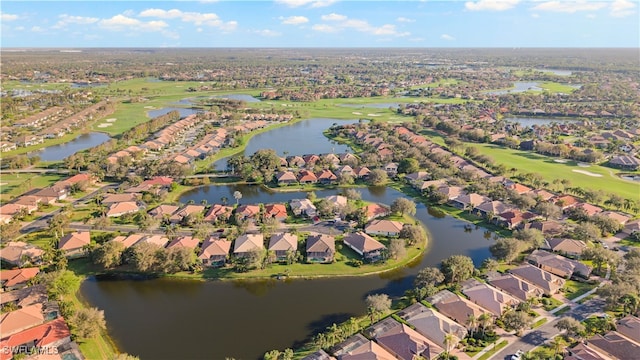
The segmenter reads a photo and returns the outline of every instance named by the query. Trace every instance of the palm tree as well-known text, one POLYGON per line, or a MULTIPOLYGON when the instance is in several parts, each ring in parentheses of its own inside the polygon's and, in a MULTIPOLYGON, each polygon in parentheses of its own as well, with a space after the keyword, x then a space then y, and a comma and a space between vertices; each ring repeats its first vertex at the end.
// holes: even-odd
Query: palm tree
POLYGON ((458 340, 456 335, 450 332, 444 336, 444 346, 445 344, 447 358, 449 358, 450 353, 452 345, 458 340))
POLYGON ((492 325, 493 321, 493 320, 492 316, 488 313, 483 313, 478 317, 478 321, 482 329, 482 335, 484 339, 485 333, 487 328, 492 325))
POLYGON ((466 323, 469 329, 470 333, 470 337, 474 338, 473 337, 474 333, 478 325, 478 320, 473 313, 471 314, 469 314, 468 319, 467 317, 466 323))
POLYGON ((239 191, 235 191, 233 194, 233 196, 236 200, 236 205, 240 204, 239 203, 239 201, 242 197, 242 193, 239 191))
POLYGON ((561 336, 556 336, 551 340, 550 344, 554 350, 554 359, 558 354, 559 352, 560 354, 566 345, 566 343, 561 336))

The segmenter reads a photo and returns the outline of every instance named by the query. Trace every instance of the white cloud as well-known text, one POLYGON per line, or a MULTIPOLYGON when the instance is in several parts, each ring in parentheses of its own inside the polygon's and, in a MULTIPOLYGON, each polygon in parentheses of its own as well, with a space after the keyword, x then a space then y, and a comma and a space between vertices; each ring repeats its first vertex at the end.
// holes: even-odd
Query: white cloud
POLYGON ((274 37, 281 36, 282 34, 282 33, 272 30, 268 29, 265 29, 261 30, 257 30, 253 32, 261 36, 268 37, 274 37))
POLYGON ((593 11, 600 10, 608 5, 604 2, 591 2, 583 0, 579 0, 575 1, 546 1, 537 5, 532 8, 532 10, 537 11, 545 11, 567 13, 573 13, 581 11, 593 11))
POLYGON ((54 28, 63 28, 70 24, 89 25, 97 22, 101 19, 98 18, 90 17, 74 16, 66 14, 62 14, 58 16, 60 20, 52 27, 54 28))
POLYGON ((376 36, 389 35, 400 37, 409 36, 410 32, 398 32, 394 24, 387 24, 377 27, 370 24, 367 21, 358 19, 351 19, 344 15, 342 15, 333 13, 328 15, 324 15, 320 18, 325 21, 330 21, 330 24, 317 24, 312 27, 313 30, 321 32, 336 32, 342 30, 348 29, 371 34, 376 36))
POLYGON ((39 33, 44 31, 44 29, 42 27, 38 26, 33 26, 31 29, 32 32, 35 32, 39 33))
POLYGON ((237 21, 231 21, 223 22, 217 14, 213 13, 185 12, 181 10, 177 9, 164 10, 162 9, 151 8, 140 12, 139 17, 154 17, 162 19, 178 19, 184 22, 192 23, 196 26, 206 25, 219 28, 226 31, 230 31, 235 29, 237 25, 237 21))
POLYGON ((289 7, 295 8, 308 5, 312 8, 316 8, 325 7, 329 6, 337 2, 337 0, 276 0, 275 2, 285 5, 289 7))
POLYGON ((610 7, 611 11, 610 10, 610 15, 614 17, 623 17, 631 15, 635 13, 636 4, 630 1, 626 0, 617 0, 612 3, 610 7))
POLYGON ((442 39, 448 41, 454 41, 455 39, 456 38, 448 34, 443 34, 439 37, 442 39))
POLYGON ((285 17, 281 17, 278 19, 282 20, 282 24, 291 25, 298 25, 303 24, 309 22, 309 19, 303 16, 289 16, 291 17, 283 18, 285 17))
POLYGON ((107 19, 100 20, 98 23, 99 26, 105 29, 115 31, 135 30, 140 31, 159 31, 164 29, 168 27, 167 23, 163 21, 154 21, 144 22, 137 19, 125 16, 126 15, 119 14, 107 19))
POLYGON ((472 11, 502 11, 510 9, 516 6, 521 0, 479 0, 477 1, 469 1, 465 3, 465 9, 472 11))
POLYGON ((396 20, 396 21, 406 23, 411 23, 415 22, 415 19, 413 19, 402 17, 398 17, 396 20))
POLYGON ((19 16, 14 14, 0 13, 0 20, 3 21, 14 21, 20 18, 19 17, 19 16))
POLYGON ((339 14, 333 13, 326 15, 322 15, 321 18, 324 21, 343 21, 347 19, 347 16, 339 14))

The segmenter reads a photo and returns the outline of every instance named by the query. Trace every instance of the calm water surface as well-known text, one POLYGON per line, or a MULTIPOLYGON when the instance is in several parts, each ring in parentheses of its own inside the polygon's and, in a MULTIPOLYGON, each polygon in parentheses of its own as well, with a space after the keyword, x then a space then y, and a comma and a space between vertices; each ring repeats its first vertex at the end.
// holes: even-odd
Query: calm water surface
POLYGON ((50 146, 34 152, 30 153, 30 155, 37 155, 44 161, 60 161, 77 152, 83 150, 99 145, 109 140, 110 138, 107 134, 99 132, 92 132, 85 134, 81 134, 73 140, 69 142, 57 145, 50 146))
POLYGON ((504 119, 505 121, 518 123, 521 125, 530 127, 534 125, 542 126, 543 125, 550 125, 553 123, 561 123, 563 124, 575 122, 579 122, 581 120, 566 119, 550 118, 536 117, 532 118, 524 117, 509 117, 504 119))
POLYGON ((538 82, 514 82, 514 87, 510 89, 497 90, 491 91, 487 91, 486 94, 499 95, 511 93, 523 92, 531 90, 539 91, 544 90, 538 86, 538 82))

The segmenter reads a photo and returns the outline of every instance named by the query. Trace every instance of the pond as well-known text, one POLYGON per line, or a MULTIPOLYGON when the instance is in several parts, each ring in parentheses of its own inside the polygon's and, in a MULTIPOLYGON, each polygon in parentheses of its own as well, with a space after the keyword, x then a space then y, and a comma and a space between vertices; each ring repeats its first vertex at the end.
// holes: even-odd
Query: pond
POLYGON ((536 117, 532 118, 528 117, 509 117, 504 119, 505 121, 518 123, 523 126, 531 127, 534 125, 541 126, 545 125, 546 126, 550 125, 554 123, 560 123, 565 124, 575 122, 579 122, 582 120, 570 119, 554 118, 536 117))
MULTIPOLYGON (((250 156, 258 150, 267 148, 274 149, 279 156, 292 155, 316 154, 329 153, 341 153, 349 151, 349 147, 345 145, 336 143, 323 135, 323 132, 335 123, 344 124, 358 123, 358 120, 341 120, 325 118, 312 118, 299 121, 292 124, 255 135, 248 142, 244 151, 245 156, 250 156)), ((227 170, 226 158, 218 160, 214 164, 215 170, 222 171, 227 170)))
POLYGON ((261 100, 250 95, 246 94, 226 94, 222 95, 214 96, 214 98, 227 99, 243 101, 248 102, 260 102, 261 100))
POLYGON ((538 87, 539 83, 535 82, 514 82, 514 87, 510 89, 494 90, 485 92, 486 94, 497 95, 501 95, 510 93, 514 93, 523 92, 531 90, 536 91, 542 91, 542 88, 538 87))
MULTIPOLYGON (((437 266, 444 258, 456 254, 469 255, 477 266, 489 255, 489 247, 493 242, 492 234, 481 228, 469 227, 468 223, 431 211, 423 204, 418 204, 416 216, 429 230, 429 245, 423 256, 410 266, 384 274, 362 277, 278 281, 274 280, 252 281, 220 281, 204 282, 163 279, 142 281, 127 280, 113 281, 92 279, 82 284, 81 293, 90 304, 104 310, 110 334, 122 351, 136 355, 143 359, 208 358, 221 359, 228 357, 243 359, 259 359, 266 351, 297 346, 326 327, 366 313, 364 300, 369 294, 385 293, 397 298, 411 287, 416 273, 425 266, 437 266)), ((209 203, 220 202, 220 197, 225 196, 233 202, 232 193, 237 190, 243 193, 240 204, 283 201, 307 195, 299 192, 273 194, 259 186, 239 186, 212 186, 202 187, 182 196, 181 201, 208 199, 209 203)), ((405 195, 393 189, 381 187, 359 188, 364 200, 389 204, 396 198, 405 195)), ((338 190, 315 191, 319 197, 335 194, 338 190)))
POLYGON ((37 151, 29 153, 29 156, 39 156, 42 161, 60 161, 77 152, 83 150, 99 145, 109 140, 110 138, 107 134, 99 132, 91 132, 89 133, 80 135, 71 141, 61 144, 49 146, 37 151))
POLYGON ((568 76, 572 75, 573 72, 571 70, 553 69, 534 69, 537 71, 543 72, 552 73, 559 76, 568 76))

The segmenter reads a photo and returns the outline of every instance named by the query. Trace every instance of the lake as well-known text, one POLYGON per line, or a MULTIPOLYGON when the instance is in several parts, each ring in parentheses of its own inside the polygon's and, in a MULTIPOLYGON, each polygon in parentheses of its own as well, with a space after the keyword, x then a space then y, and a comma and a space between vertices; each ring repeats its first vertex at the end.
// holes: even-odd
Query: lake
MULTIPOLYGON (((222 359, 226 357, 241 359, 259 359, 266 351, 297 346, 326 327, 366 313, 365 298, 369 294, 384 293, 397 298, 411 287, 416 273, 425 266, 437 266, 443 258, 456 254, 470 255, 477 267, 489 254, 488 248, 493 242, 492 234, 482 228, 468 227, 468 223, 446 216, 434 217, 424 204, 418 204, 416 216, 429 230, 429 245, 424 255, 411 266, 383 274, 363 277, 303 280, 223 281, 204 282, 164 279, 141 281, 128 280, 110 281, 91 279, 82 284, 81 293, 90 304, 104 310, 110 334, 121 350, 139 356, 143 359, 222 359)), ((220 196, 227 196, 233 202, 232 192, 237 190, 243 193, 240 203, 273 202, 306 196, 302 192, 271 194, 258 186, 212 186, 202 187, 181 197, 181 201, 208 199, 209 203, 220 202, 220 196)), ((370 187, 360 189, 363 199, 389 204, 396 198, 405 195, 391 188, 370 187)), ((315 191, 319 197, 335 194, 337 190, 315 191)))
MULTIPOLYGON (((285 151, 290 155, 318 154, 325 153, 343 153, 351 150, 348 146, 334 142, 323 135, 323 132, 335 123, 342 124, 358 123, 358 120, 342 120, 323 118, 313 118, 296 122, 292 124, 262 133, 256 135, 249 140, 243 154, 250 156, 258 150, 266 148, 274 149, 279 156, 285 156, 285 151)), ((218 160, 214 164, 215 170, 222 171, 227 170, 226 158, 218 160)))
POLYGON ((538 91, 542 91, 543 89, 539 87, 537 82, 514 82, 514 87, 510 89, 495 90, 487 91, 484 93, 494 95, 501 95, 511 93, 523 92, 531 90, 538 91))
POLYGON ((542 126, 545 125, 547 126, 553 123, 563 123, 563 124, 575 122, 579 122, 582 120, 568 119, 551 118, 537 117, 532 118, 526 117, 509 117, 504 119, 505 121, 519 123, 520 125, 530 127, 534 125, 542 126))
POLYGON ((60 161, 77 152, 83 150, 99 145, 109 140, 110 138, 107 134, 99 132, 92 132, 80 135, 71 141, 61 144, 49 146, 37 151, 29 153, 29 156, 39 156, 44 161, 60 161))

